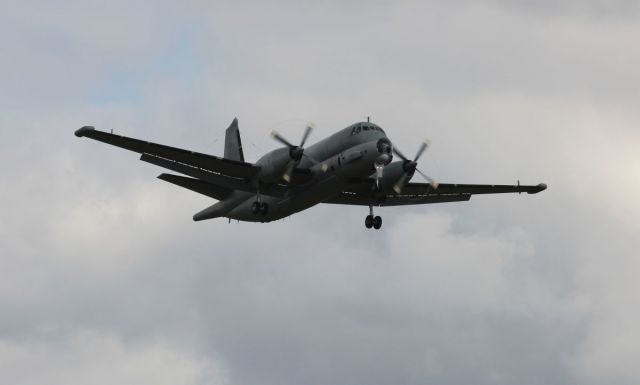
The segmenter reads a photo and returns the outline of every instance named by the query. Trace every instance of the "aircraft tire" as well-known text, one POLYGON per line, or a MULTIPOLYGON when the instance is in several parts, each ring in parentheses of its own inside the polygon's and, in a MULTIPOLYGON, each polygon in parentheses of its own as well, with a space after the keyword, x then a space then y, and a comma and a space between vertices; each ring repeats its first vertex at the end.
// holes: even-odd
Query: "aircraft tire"
POLYGON ((382 224, 382 218, 379 216, 375 216, 373 219, 373 228, 377 230, 381 228, 382 224))
POLYGON ((256 201, 252 203, 251 210, 254 215, 255 215, 259 214, 261 211, 261 204, 258 202, 256 201))
POLYGON ((268 212, 268 204, 266 203, 261 203, 259 207, 260 214, 265 217, 268 212))
POLYGON ((365 219, 365 227, 369 229, 373 227, 374 219, 372 215, 368 215, 365 219))

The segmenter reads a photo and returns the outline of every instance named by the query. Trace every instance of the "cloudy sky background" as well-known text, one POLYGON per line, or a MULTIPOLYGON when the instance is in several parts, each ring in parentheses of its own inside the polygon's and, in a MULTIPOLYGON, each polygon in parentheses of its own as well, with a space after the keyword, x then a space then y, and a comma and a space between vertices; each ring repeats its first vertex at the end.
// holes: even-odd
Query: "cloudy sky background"
POLYGON ((172 2, 114 1, 20 2, 3 0, 0 18, 0 153, 4 180, 0 190, 0 384, 421 384, 425 383, 530 384, 637 384, 640 380, 640 292, 638 251, 640 172, 640 8, 635 1, 456 1, 172 2), (192 215, 213 201, 154 178, 163 170, 138 161, 135 154, 73 136, 73 131, 86 123, 131 136, 214 154, 223 154, 224 128, 237 115, 248 161, 277 146, 267 136, 276 127, 295 142, 307 121, 315 122, 314 140, 370 115, 405 153, 412 153, 424 137, 434 141, 420 167, 444 183, 548 183, 550 189, 539 195, 476 197, 465 203, 377 210, 385 222, 382 231, 367 231, 363 225, 366 209, 322 205, 274 224, 191 222, 192 215))

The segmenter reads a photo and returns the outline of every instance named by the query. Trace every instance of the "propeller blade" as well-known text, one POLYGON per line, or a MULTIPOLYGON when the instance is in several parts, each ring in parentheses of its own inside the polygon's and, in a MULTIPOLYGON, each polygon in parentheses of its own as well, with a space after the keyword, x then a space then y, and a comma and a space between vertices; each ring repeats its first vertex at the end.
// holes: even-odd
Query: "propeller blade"
POLYGON ((430 144, 431 143, 427 140, 424 140, 426 141, 422 142, 420 147, 417 152, 413 161, 416 162, 421 156, 430 144))
POLYGON ((303 153, 303 157, 307 158, 309 160, 315 165, 321 162, 318 161, 314 158, 310 156, 305 153, 303 153))
POLYGON ((434 189, 437 189, 439 184, 434 180, 428 176, 418 169, 415 170, 424 178, 429 182, 434 189))
POLYGON ((398 150, 396 146, 393 146, 393 152, 403 160, 406 161, 409 159, 407 158, 398 150))
POLYGON ((394 191, 398 194, 400 194, 405 185, 406 181, 408 175, 405 173, 403 173, 399 180, 396 183, 393 187, 394 191))
POLYGON ((299 147, 303 147, 310 134, 313 129, 314 128, 310 125, 307 125, 300 144, 299 147))
POLYGON ((278 133, 276 131, 272 131, 271 133, 271 137, 281 143, 290 148, 295 147, 295 146, 288 141, 278 133))
POLYGON ((290 183, 292 174, 296 165, 296 162, 294 161, 290 161, 287 166, 286 170, 282 177, 288 183, 290 183))

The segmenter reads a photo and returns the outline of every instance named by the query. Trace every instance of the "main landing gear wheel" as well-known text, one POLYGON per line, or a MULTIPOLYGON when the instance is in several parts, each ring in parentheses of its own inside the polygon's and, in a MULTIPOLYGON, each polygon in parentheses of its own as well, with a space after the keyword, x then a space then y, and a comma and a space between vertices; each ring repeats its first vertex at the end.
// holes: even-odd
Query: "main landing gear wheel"
POLYGON ((259 214, 265 217, 268 212, 268 204, 263 202, 264 203, 261 203, 257 201, 254 201, 251 207, 251 211, 254 215, 258 215, 259 214))
POLYGON ((382 224, 382 218, 379 216, 374 216, 373 213, 373 207, 369 206, 370 210, 370 214, 365 218, 365 227, 369 229, 373 227, 376 230, 381 228, 382 224))
POLYGON ((375 230, 380 229, 382 225, 382 218, 379 216, 375 216, 373 219, 373 226, 375 230))
POLYGON ((374 219, 372 215, 368 215, 365 220, 365 227, 369 229, 373 227, 373 225, 374 219))

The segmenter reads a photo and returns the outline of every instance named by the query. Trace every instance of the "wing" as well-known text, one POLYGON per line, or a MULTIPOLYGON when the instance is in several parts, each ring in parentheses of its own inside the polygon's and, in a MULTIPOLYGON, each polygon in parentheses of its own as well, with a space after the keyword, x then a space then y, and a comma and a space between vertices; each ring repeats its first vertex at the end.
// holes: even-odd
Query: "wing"
POLYGON ((75 135, 79 137, 86 137, 146 155, 146 159, 157 158, 166 161, 181 164, 193 168, 199 169, 213 173, 235 178, 251 179, 259 172, 260 168, 250 163, 228 159, 191 151, 122 136, 97 130, 89 125, 76 130, 75 135))
MULTIPOLYGON (((260 166, 237 160, 228 159, 131 138, 97 130, 90 126, 85 126, 75 132, 77 137, 86 137, 142 154, 140 160, 192 177, 184 179, 176 179, 175 177, 159 178, 175 184, 213 197, 226 195, 220 191, 240 190, 255 193, 256 189, 253 179, 260 171, 260 166), (198 182, 188 181, 192 178, 205 182, 212 186, 210 187, 198 182), (215 188, 223 188, 219 191, 215 188)), ((261 194, 281 197, 285 195, 289 186, 283 184, 261 185, 261 194)), ((302 184, 308 182, 311 178, 310 170, 295 168, 293 176, 292 184, 302 184)))
POLYGON ((487 185, 465 184, 440 184, 435 188, 426 183, 410 183, 405 186, 401 194, 391 193, 380 193, 375 191, 373 182, 362 182, 323 203, 358 205, 368 205, 391 206, 467 201, 476 194, 521 193, 535 194, 548 188, 545 184, 531 185, 487 185))

